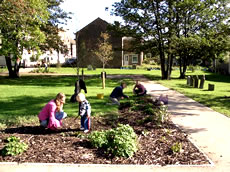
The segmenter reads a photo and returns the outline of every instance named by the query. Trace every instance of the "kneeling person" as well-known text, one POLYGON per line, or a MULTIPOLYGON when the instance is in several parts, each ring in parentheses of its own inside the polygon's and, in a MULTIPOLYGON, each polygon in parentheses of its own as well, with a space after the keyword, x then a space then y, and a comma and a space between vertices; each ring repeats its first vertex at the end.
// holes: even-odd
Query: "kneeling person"
POLYGON ((116 86, 110 95, 110 99, 112 102, 112 104, 116 105, 120 105, 120 100, 125 98, 129 98, 128 96, 123 93, 123 89, 127 87, 128 86, 124 83, 121 83, 121 85, 117 87, 116 86))
POLYGON ((38 117, 40 122, 40 126, 46 127, 52 130, 54 130, 58 128, 59 127, 61 127, 62 123, 62 119, 64 119, 67 115, 63 110, 63 106, 65 102, 66 97, 65 97, 64 93, 58 93, 55 99, 50 100, 43 108, 39 114, 38 117))
POLYGON ((146 94, 147 92, 145 87, 141 84, 140 84, 138 80, 137 79, 136 84, 133 89, 133 93, 137 95, 138 96, 142 96, 146 94))

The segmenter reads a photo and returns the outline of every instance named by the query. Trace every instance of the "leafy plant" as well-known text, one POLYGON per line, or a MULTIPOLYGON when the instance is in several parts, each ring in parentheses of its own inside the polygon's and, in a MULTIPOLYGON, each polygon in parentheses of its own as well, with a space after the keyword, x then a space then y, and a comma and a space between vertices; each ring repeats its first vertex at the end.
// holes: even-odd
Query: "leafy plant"
POLYGON ((171 149, 173 153, 177 153, 181 152, 182 148, 182 144, 179 142, 174 143, 171 147, 171 149))
POLYGON ((149 131, 148 130, 144 130, 140 133, 142 133, 142 135, 146 137, 149 133, 149 131))
POLYGON ((91 133, 88 137, 92 145, 97 148, 105 148, 107 153, 110 154, 110 152, 113 156, 132 157, 137 150, 138 150, 137 143, 137 138, 136 134, 131 126, 127 125, 119 124, 117 128, 112 129, 105 131, 96 131, 91 133))
POLYGON ((7 142, 8 142, 5 147, 1 150, 1 154, 4 156, 10 155, 15 156, 20 154, 24 152, 28 147, 28 145, 26 143, 22 142, 21 141, 19 137, 11 136, 8 139, 7 137, 7 142))
POLYGON ((105 130, 101 131, 95 131, 90 134, 89 134, 88 138, 90 141, 93 147, 98 148, 107 147, 108 143, 107 136, 107 131, 103 131, 105 130))
POLYGON ((160 139, 161 142, 166 143, 167 142, 167 138, 164 136, 163 135, 160 139))
POLYGON ((155 114, 155 118, 157 125, 160 125, 167 120, 168 120, 168 110, 167 106, 163 105, 162 106, 161 105, 155 114))
POLYGON ((128 125, 125 125, 119 124, 117 128, 110 130, 107 137, 109 141, 109 146, 108 150, 113 154, 111 155, 117 156, 128 157, 132 157, 137 150, 138 150, 137 145, 137 136, 132 127, 128 125))
POLYGON ((0 123, 0 130, 3 130, 7 128, 7 125, 3 123, 0 123))

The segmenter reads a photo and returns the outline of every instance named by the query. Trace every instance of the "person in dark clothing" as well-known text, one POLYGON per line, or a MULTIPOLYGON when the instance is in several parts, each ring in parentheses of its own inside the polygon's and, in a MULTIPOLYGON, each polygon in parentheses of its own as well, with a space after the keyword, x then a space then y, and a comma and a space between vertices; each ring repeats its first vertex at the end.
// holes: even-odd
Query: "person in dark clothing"
POLYGON ((112 102, 112 104, 116 105, 120 105, 120 100, 124 98, 129 98, 127 95, 123 94, 123 89, 127 87, 128 86, 124 83, 121 83, 121 85, 117 87, 115 87, 110 95, 110 99, 112 102))
POLYGON ((146 94, 147 92, 145 87, 141 84, 140 84, 138 80, 136 80, 136 84, 133 89, 133 93, 138 96, 142 96, 146 94))
POLYGON ((86 94, 87 93, 87 89, 85 83, 81 78, 80 80, 76 81, 75 84, 75 94, 78 94, 81 90, 82 88, 86 94))
POLYGON ((79 81, 78 79, 75 83, 75 87, 74 94, 71 96, 70 101, 71 102, 73 103, 77 101, 76 98, 76 97, 80 92, 82 88, 86 94, 87 93, 87 89, 85 83, 81 78, 79 81))

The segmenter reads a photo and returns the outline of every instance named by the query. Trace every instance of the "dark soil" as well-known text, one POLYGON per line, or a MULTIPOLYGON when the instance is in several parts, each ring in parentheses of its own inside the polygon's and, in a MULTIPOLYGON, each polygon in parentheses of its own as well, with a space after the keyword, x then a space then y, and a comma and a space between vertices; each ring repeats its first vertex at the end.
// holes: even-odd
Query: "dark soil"
POLYGON ((91 117, 92 127, 92 131, 109 129, 117 125, 117 123, 128 124, 133 127, 138 136, 139 144, 139 149, 132 158, 124 158, 107 156, 103 150, 93 148, 83 132, 79 131, 79 127, 80 119, 70 118, 65 119, 63 127, 55 132, 44 129, 38 126, 24 126, 8 128, 0 132, 0 150, 6 145, 5 139, 10 136, 17 136, 21 138, 21 140, 28 144, 28 148, 27 151, 20 155, 16 156, 0 156, 0 162, 17 162, 21 163, 25 162, 48 163, 63 163, 86 164, 137 164, 160 165, 180 164, 187 165, 198 165, 209 164, 209 162, 203 154, 187 139, 187 135, 184 133, 172 123, 170 121, 159 126, 158 126, 152 121, 146 121, 140 124, 140 122, 143 118, 145 114, 141 111, 131 111, 129 107, 122 107, 118 114, 109 114, 102 117, 91 117), (182 151, 178 153, 174 153, 171 149, 172 145, 177 142, 182 144, 182 151))

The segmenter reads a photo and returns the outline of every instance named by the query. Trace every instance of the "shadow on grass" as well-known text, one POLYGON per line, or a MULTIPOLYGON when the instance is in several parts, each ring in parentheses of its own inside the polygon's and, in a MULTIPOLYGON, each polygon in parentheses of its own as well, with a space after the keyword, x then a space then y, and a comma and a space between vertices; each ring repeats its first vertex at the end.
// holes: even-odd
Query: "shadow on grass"
POLYGON ((37 126, 24 126, 20 127, 8 128, 2 131, 3 132, 8 134, 12 134, 16 133, 21 134, 25 134, 42 135, 49 135, 54 134, 67 132, 78 131, 78 129, 65 129, 51 130, 43 127, 37 126))
MULTIPOLYGON (((0 100, 0 109, 2 109, 1 114, 2 115, 8 115, 3 117, 6 118, 8 118, 10 121, 10 118, 14 119, 18 117, 20 116, 18 115, 19 113, 21 118, 23 116, 33 116, 33 114, 38 114, 42 107, 57 95, 49 94, 45 96, 34 97, 36 96, 25 96, 9 97, 10 101, 9 102, 0 100), (16 113, 15 112, 16 110, 16 113)), ((1 117, 0 122, 2 119, 1 117)))
POLYGON ((157 75, 145 74, 144 76, 150 80, 156 81, 161 80, 161 76, 157 75))
MULTIPOLYGON (((5 85, 28 86, 40 86, 55 87, 66 86, 66 87, 73 86, 74 88, 76 80, 78 80, 76 76, 51 76, 53 75, 48 76, 44 76, 40 75, 41 76, 20 76, 22 77, 16 79, 12 79, 2 76, 0 76, 0 81, 1 85, 5 85)), ((113 87, 119 86, 122 80, 128 84, 133 84, 131 80, 127 78, 122 78, 122 76, 119 78, 106 79, 106 86, 113 87)), ((102 83, 102 82, 101 78, 96 75, 94 76, 85 76, 85 82, 86 86, 97 86, 101 87, 102 83)))
POLYGON ((21 86, 19 85, 26 86, 44 86, 51 87, 68 86, 74 86, 74 85, 76 78, 75 76, 43 76, 39 75, 41 76, 22 76, 19 78, 15 79, 11 79, 6 77, 0 76, 0 81, 1 85, 12 85, 21 86))

